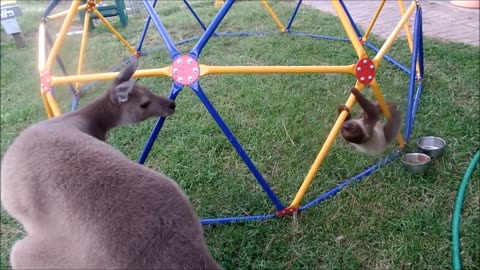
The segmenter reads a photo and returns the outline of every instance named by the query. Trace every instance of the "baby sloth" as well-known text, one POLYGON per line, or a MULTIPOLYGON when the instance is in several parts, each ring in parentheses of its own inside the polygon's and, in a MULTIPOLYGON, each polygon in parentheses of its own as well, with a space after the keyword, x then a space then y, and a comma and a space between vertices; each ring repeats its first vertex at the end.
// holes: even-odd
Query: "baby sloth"
POLYGON ((387 146, 396 136, 399 133, 401 125, 401 112, 397 109, 397 105, 391 102, 387 102, 391 115, 390 119, 387 120, 385 125, 379 121, 381 110, 378 104, 375 104, 371 102, 362 95, 359 90, 354 87, 350 91, 355 97, 363 111, 363 113, 360 118, 351 119, 350 111, 348 109, 345 105, 340 105, 338 108, 339 115, 343 110, 347 110, 348 115, 341 129, 341 134, 345 140, 354 146, 360 152, 370 155, 378 155, 384 152, 387 146))

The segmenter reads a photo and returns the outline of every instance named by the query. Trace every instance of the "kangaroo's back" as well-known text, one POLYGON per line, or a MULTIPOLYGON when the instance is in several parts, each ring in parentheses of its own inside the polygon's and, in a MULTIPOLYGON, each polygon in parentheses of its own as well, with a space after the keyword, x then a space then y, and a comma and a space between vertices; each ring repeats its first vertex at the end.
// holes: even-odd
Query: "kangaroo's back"
MULTIPOLYGON (((78 268, 103 269, 107 268, 140 269, 214 269, 221 268, 211 256, 206 245, 201 224, 188 199, 176 183, 164 175, 132 161, 103 141, 108 127, 96 125, 88 119, 91 109, 68 114, 36 124, 22 132, 7 150, 2 161, 1 180, 2 206, 25 227, 27 236, 13 246, 10 260, 13 268, 78 268)), ((172 102, 165 99, 163 112, 151 113, 155 116, 165 116, 173 112, 172 102)), ((111 126, 123 124, 124 120, 116 120, 111 126)), ((134 119, 129 114, 128 121, 140 121, 144 119, 134 119)), ((98 110, 109 110, 104 103, 98 110)), ((135 99, 134 95, 127 94, 129 99, 135 99)), ((107 113, 94 111, 101 116, 107 113)))

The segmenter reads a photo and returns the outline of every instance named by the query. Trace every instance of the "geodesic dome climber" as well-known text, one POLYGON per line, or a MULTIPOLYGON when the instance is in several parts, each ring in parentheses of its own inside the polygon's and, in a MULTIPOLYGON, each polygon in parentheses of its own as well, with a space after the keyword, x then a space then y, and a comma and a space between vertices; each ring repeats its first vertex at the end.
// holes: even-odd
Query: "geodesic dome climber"
MULTIPOLYGON (((227 217, 202 219, 202 224, 237 222, 251 220, 261 220, 288 215, 306 210, 333 196, 348 185, 370 174, 399 156, 398 150, 381 161, 320 195, 311 201, 302 205, 303 198, 329 151, 347 115, 345 111, 340 113, 292 202, 287 206, 280 201, 240 143, 206 95, 200 84, 201 78, 208 75, 235 74, 309 73, 341 73, 353 75, 355 79, 355 87, 360 90, 366 85, 370 87, 384 114, 388 118, 390 114, 383 96, 377 76, 381 62, 384 58, 409 76, 408 94, 406 100, 404 135, 398 134, 397 139, 399 150, 403 148, 412 131, 416 113, 423 87, 422 80, 424 72, 422 30, 422 11, 418 1, 412 1, 406 9, 402 0, 398 0, 400 18, 396 26, 383 44, 378 48, 367 39, 386 1, 382 0, 376 11, 372 11, 372 20, 367 30, 362 34, 344 2, 340 0, 330 0, 345 31, 347 38, 296 32, 291 28, 302 2, 298 0, 286 25, 284 25, 266 1, 259 1, 272 18, 282 34, 289 35, 308 36, 314 38, 336 40, 350 43, 359 59, 354 63, 341 66, 214 66, 200 63, 202 50, 210 38, 227 36, 265 35, 269 33, 248 32, 236 33, 215 31, 227 13, 234 4, 235 0, 216 1, 220 6, 218 12, 208 26, 205 25, 187 0, 183 2, 204 31, 202 36, 174 43, 155 10, 158 1, 143 0, 143 4, 148 14, 139 42, 136 48, 129 44, 96 9, 99 0, 89 0, 84 4, 74 0, 68 10, 54 14, 49 14, 58 1, 52 0, 45 13, 39 29, 39 71, 41 82, 41 95, 48 117, 59 116, 61 112, 52 92, 54 87, 63 84, 68 84, 73 94, 72 111, 76 108, 79 97, 79 83, 113 79, 118 73, 110 71, 98 74, 82 74, 83 59, 87 43, 88 31, 83 32, 79 55, 77 75, 68 75, 58 53, 76 12, 85 11, 84 29, 88 29, 90 13, 94 13, 100 20, 126 48, 131 55, 142 56, 142 47, 146 33, 152 22, 164 43, 172 61, 170 65, 153 69, 137 70, 133 77, 147 77, 162 76, 172 78, 172 83, 169 98, 174 100, 187 85, 194 92, 232 145, 276 209, 276 212, 262 215, 227 217), (407 41, 411 54, 411 67, 406 67, 387 53, 402 30, 405 30, 407 41), (49 36, 45 26, 51 20, 64 18, 58 35, 54 41, 49 36), (196 40, 196 43, 187 54, 182 54, 175 46, 196 40), (64 74, 60 75, 52 75, 52 66, 56 60, 64 74), (377 53, 372 57, 367 56, 366 46, 377 53), (408 20, 414 15, 414 24, 412 32, 408 20), (46 44, 51 44, 51 49, 46 53, 46 44)), ((158 118, 138 160, 140 164, 144 163, 165 122, 165 118, 158 118)), ((350 95, 345 104, 351 109, 355 102, 354 96, 350 95)))

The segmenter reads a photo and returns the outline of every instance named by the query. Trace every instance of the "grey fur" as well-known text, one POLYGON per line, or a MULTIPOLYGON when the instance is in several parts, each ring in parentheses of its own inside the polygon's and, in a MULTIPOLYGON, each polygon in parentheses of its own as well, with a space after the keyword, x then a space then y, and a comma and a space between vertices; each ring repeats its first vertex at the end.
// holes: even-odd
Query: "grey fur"
POLYGON ((10 257, 11 266, 16 269, 221 269, 209 253, 199 219, 186 195, 176 183, 164 175, 132 161, 104 142, 107 132, 114 127, 142 121, 150 117, 168 116, 174 112, 175 102, 153 94, 145 88, 134 84, 131 78, 137 67, 137 60, 134 56, 131 63, 115 79, 107 93, 82 109, 40 122, 24 130, 8 149, 2 161, 1 174, 1 199, 4 209, 24 226, 27 236, 13 245, 10 257))
POLYGON ((381 110, 378 104, 374 104, 364 97, 359 90, 354 87, 350 90, 355 97, 363 111, 362 117, 352 119, 347 107, 341 104, 338 108, 338 113, 340 113, 344 110, 348 110, 348 114, 345 121, 342 125, 341 134, 345 140, 351 144, 359 151, 369 155, 378 155, 383 153, 388 145, 400 131, 402 118, 401 117, 401 113, 398 109, 396 104, 392 102, 387 102, 391 115, 390 119, 387 120, 385 125, 379 121, 380 119, 381 110))

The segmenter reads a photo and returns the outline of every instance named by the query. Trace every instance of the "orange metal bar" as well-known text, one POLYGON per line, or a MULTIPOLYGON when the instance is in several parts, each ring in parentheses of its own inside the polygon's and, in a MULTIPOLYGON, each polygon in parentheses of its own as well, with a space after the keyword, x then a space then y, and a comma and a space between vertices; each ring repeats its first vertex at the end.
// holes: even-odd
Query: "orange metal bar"
POLYGON ((374 17, 370 23, 367 30, 362 38, 363 41, 367 41, 370 33, 373 28, 374 25, 386 2, 386 0, 382 0, 374 15, 374 17))
POLYGON ((93 9, 93 11, 97 16, 105 25, 119 40, 130 52, 132 54, 136 54, 136 49, 131 46, 114 28, 97 9, 93 9))
POLYGON ((46 55, 45 57, 46 52, 46 48, 45 33, 45 24, 43 23, 41 23, 39 27, 38 38, 38 71, 40 72, 44 70, 46 61, 46 55))
POLYGON ((63 42, 65 38, 67 32, 72 22, 78 7, 80 5, 80 1, 79 0, 75 0, 72 4, 64 21, 60 30, 60 32, 52 47, 51 51, 48 57, 46 62, 45 69, 50 70, 54 61, 58 54, 61 45, 63 45, 63 42))
MULTIPOLYGON (((99 80, 105 80, 103 81, 112 80, 120 73, 118 72, 110 72, 106 73, 90 74, 73 76, 53 77, 52 75, 52 85, 57 85, 72 82, 87 82, 99 80)), ((137 70, 132 77, 136 78, 145 77, 164 76, 171 77, 171 66, 157 69, 141 70, 137 70)))
POLYGON ((285 32, 285 27, 281 22, 273 10, 267 2, 266 0, 260 0, 261 3, 267 11, 274 21, 281 32, 285 32))
POLYGON ((373 60, 372 60, 375 64, 375 66, 379 66, 380 62, 383 58, 386 53, 390 48, 400 32, 405 23, 406 23, 416 8, 416 4, 413 0, 411 4, 409 7, 406 12, 402 17, 398 24, 396 26, 393 31, 382 46, 373 60))
MULTIPOLYGON (((50 15, 46 17, 50 20, 53 20, 64 16, 67 15, 67 14, 69 10, 67 10, 51 15, 50 15)), ((77 8, 77 12, 78 11, 86 10, 87 8, 87 4, 83 4, 77 8)))
POLYGON ((53 113, 53 116, 58 116, 62 114, 60 108, 59 108, 57 103, 55 99, 50 91, 49 91, 45 93, 46 97, 47 100, 53 113))
MULTIPOLYGON (((297 208, 300 204, 308 188, 311 184, 321 165, 325 159, 333 143, 339 132, 341 127, 345 120, 348 114, 346 111, 342 111, 338 117, 336 122, 332 128, 328 136, 320 150, 306 177, 303 182, 289 208, 297 208)), ((356 101, 354 95, 350 94, 349 98, 345 104, 347 108, 351 109, 356 101)), ((358 80, 355 87, 360 90, 363 88, 363 84, 358 83, 358 80)))
POLYGON ((50 118, 54 116, 53 113, 53 112, 49 104, 45 93, 40 88, 41 94, 42 102, 44 106, 45 110, 47 114, 47 117, 50 118))
MULTIPOLYGON (((84 54, 85 54, 88 37, 88 33, 90 18, 90 12, 86 12, 85 14, 83 31, 80 49, 78 66, 77 67, 77 75, 80 75, 83 68, 84 54)), ((80 84, 78 81, 75 86, 75 90, 78 94, 80 84)))
POLYGON ((200 65, 200 75, 227 74, 256 74, 279 73, 346 73, 355 74, 355 65, 341 66, 216 66, 200 65))
MULTIPOLYGON (((392 116, 391 115, 390 111, 382 94, 379 86, 375 78, 373 80, 370 85, 373 90, 375 96, 385 117, 388 119, 392 116)), ((402 135, 400 134, 401 133, 397 134, 396 139, 402 149, 404 148, 406 143, 402 135)))
MULTIPOLYGON (((40 72, 44 71, 46 58, 45 53, 46 53, 45 46, 46 46, 45 39, 45 24, 42 22, 39 27, 38 36, 38 72, 40 72)), ((41 99, 42 97, 42 102, 49 118, 53 116, 53 113, 51 109, 45 94, 41 88, 40 87, 41 99)))
POLYGON ((331 0, 331 2, 341 22, 348 37, 349 38, 354 49, 359 58, 360 59, 366 57, 367 55, 349 20, 346 14, 338 0, 331 0))
MULTIPOLYGON (((404 27, 406 34, 408 45, 411 53, 413 53, 413 38, 412 33, 410 29, 409 22, 408 22, 406 23, 405 23, 404 27)), ((402 16, 405 14, 405 8, 403 2, 403 0, 398 0, 397 2, 400 9, 400 12, 402 16)), ((420 67, 418 62, 416 65, 416 72, 418 77, 420 77, 420 67)))

